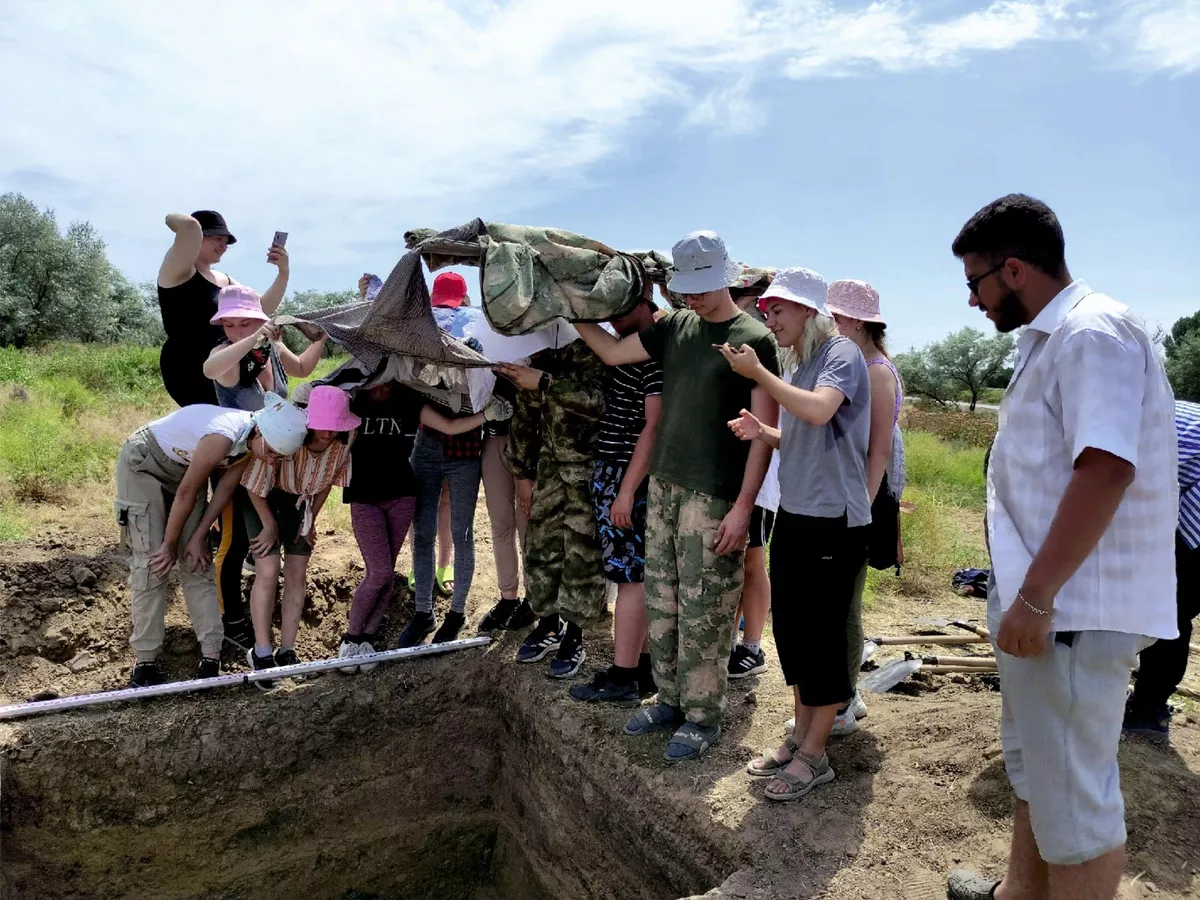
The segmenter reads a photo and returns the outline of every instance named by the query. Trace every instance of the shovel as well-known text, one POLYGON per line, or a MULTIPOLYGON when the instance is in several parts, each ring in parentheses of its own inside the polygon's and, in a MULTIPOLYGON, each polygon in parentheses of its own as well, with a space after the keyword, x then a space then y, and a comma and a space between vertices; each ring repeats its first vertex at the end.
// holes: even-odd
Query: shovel
POLYGON ((973 636, 963 635, 936 635, 930 636, 906 635, 900 636, 872 637, 865 640, 862 658, 863 663, 870 659, 881 646, 900 645, 921 645, 954 646, 987 643, 988 639, 978 635, 973 636))
POLYGON ((997 672, 995 659, 990 657, 941 657, 931 656, 916 658, 910 657, 891 662, 861 679, 860 685, 870 692, 877 693, 885 693, 918 671, 924 670, 932 674, 966 673, 983 674, 997 672))
POLYGON ((931 617, 917 619, 915 624, 923 625, 938 628, 954 627, 968 631, 985 638, 991 638, 987 628, 970 621, 958 619, 952 619, 931 617))

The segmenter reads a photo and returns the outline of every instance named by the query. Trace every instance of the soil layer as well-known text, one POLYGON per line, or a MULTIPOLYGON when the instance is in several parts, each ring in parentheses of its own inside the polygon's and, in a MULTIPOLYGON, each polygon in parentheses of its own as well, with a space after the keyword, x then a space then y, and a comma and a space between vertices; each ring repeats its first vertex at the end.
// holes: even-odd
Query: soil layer
MULTIPOLYGON (((888 695, 867 697, 871 712, 858 733, 830 745, 837 779, 798 803, 771 804, 743 767, 754 754, 777 743, 791 704, 768 637, 768 673, 732 684, 723 738, 700 762, 671 767, 661 759, 666 737, 626 738, 619 731, 630 710, 576 704, 541 665, 519 666, 512 659, 521 635, 506 634, 485 650, 382 666, 367 675, 324 675, 268 693, 238 688, 0 724, 0 849, 6 897, 458 897, 671 898, 686 896, 761 898, 932 898, 944 896, 946 871, 958 864, 997 874, 1005 862, 1012 804, 998 738, 999 696, 990 678, 918 676, 888 695)), ((128 600, 108 516, 81 510, 35 540, 5 545, 0 564, 0 702, 115 688, 129 677, 128 600)), ((1120 752, 1129 830, 1129 863, 1121 897, 1195 898, 1200 892, 1200 732, 1192 709, 1177 714, 1167 746, 1124 740, 1120 752)), ((334 655, 361 566, 352 537, 323 533, 314 562, 299 654, 308 660, 334 655)), ((982 604, 945 592, 934 600, 884 604, 866 613, 867 633, 906 633, 920 616, 983 616, 982 604)), ((167 663, 174 677, 187 677, 196 661, 195 643, 180 601, 168 613, 167 663)), ((478 569, 467 609, 475 622, 496 596, 486 521, 480 503, 478 569)), ((606 627, 588 635, 586 675, 612 658, 606 627)), ((404 579, 398 576, 390 634, 395 634, 411 610, 404 579)))

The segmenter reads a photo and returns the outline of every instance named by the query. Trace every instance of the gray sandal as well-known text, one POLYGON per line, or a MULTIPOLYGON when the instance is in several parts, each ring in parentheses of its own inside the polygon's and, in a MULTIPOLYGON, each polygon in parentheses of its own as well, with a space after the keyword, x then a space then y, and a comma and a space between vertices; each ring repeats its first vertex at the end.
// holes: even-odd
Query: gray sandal
POLYGON ((785 745, 788 751, 788 758, 782 762, 775 758, 775 750, 770 749, 764 750, 760 757, 747 764, 746 770, 751 776, 762 777, 772 776, 788 765, 799 748, 790 734, 785 739, 785 745))
POLYGON ((672 737, 664 753, 664 759, 669 762, 678 762, 696 759, 719 739, 721 732, 720 726, 707 726, 688 722, 678 729, 672 737))
POLYGON ((682 711, 675 707, 660 703, 653 706, 640 709, 628 720, 623 729, 625 734, 631 736, 638 736, 673 729, 685 720, 682 711))
POLYGON ((814 760, 797 750, 794 756, 808 768, 813 778, 807 781, 782 769, 774 773, 774 777, 786 786, 787 790, 781 792, 771 791, 769 784, 764 793, 768 799, 780 802, 788 802, 801 798, 818 786, 833 780, 836 774, 829 764, 827 755, 823 755, 819 760, 814 760))

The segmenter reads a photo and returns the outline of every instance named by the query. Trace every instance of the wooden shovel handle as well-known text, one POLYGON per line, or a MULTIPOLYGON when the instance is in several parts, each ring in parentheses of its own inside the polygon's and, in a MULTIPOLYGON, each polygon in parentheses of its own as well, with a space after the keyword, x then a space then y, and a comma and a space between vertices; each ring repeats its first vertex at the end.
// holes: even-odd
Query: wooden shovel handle
POLYGON ((968 674, 994 674, 998 671, 995 667, 969 666, 954 665, 952 666, 922 666, 921 672, 932 674, 953 674, 957 673, 968 674))
POLYGON ((869 638, 868 640, 881 646, 894 645, 961 645, 987 643, 988 639, 979 636, 963 635, 944 635, 922 636, 911 635, 913 636, 890 636, 869 638))

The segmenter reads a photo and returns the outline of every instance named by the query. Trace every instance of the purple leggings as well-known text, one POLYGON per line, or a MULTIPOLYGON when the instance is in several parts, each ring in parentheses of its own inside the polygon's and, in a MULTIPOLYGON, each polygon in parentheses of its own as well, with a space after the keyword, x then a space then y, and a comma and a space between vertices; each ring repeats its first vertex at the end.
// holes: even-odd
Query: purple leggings
POLYGON ((389 604, 395 563, 413 519, 416 503, 416 497, 403 497, 376 504, 366 503, 351 503, 351 516, 354 533, 365 563, 366 574, 354 594, 349 616, 348 630, 350 634, 376 634, 381 625, 389 604))

